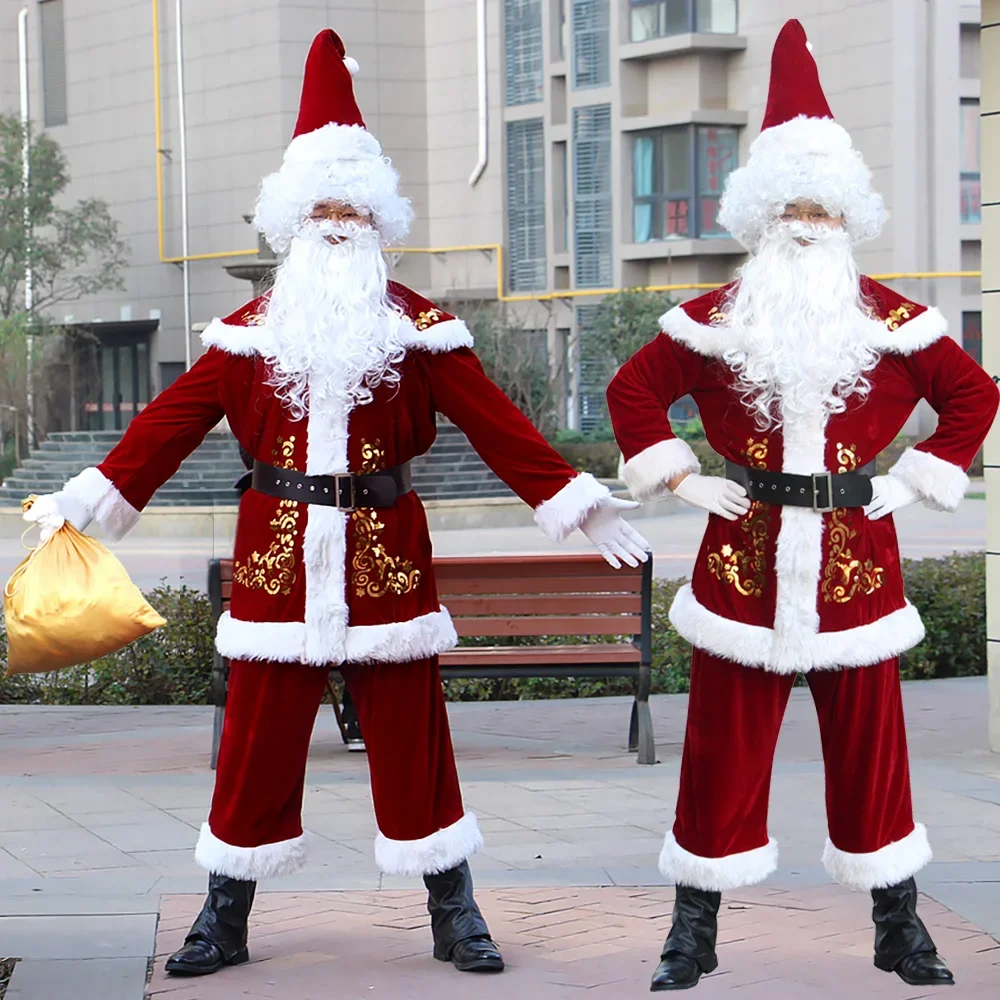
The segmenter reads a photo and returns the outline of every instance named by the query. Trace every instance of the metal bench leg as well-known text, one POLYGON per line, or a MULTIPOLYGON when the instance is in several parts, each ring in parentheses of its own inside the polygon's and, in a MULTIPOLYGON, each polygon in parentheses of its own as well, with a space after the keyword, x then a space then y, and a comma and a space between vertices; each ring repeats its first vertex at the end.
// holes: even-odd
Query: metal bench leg
POLYGON ((342 738, 342 742, 346 745, 348 742, 346 728, 342 718, 342 714, 339 702, 340 700, 340 695, 331 678, 327 684, 327 689, 331 697, 331 702, 337 725, 342 738))
POLYGON ((651 682, 651 673, 649 664, 640 666, 635 699, 633 705, 633 724, 637 723, 637 733, 638 763, 649 765, 656 763, 656 753, 650 708, 648 701, 651 682))
POLYGON ((216 653, 214 669, 213 690, 215 708, 213 724, 213 734, 210 766, 213 771, 217 768, 218 758, 224 720, 228 683, 228 662, 216 653))

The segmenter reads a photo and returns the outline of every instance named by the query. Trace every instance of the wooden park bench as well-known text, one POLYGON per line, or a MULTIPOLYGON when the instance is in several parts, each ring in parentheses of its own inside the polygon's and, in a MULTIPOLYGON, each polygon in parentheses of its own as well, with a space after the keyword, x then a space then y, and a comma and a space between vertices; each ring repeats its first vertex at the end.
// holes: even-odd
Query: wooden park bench
MULTIPOLYGON (((652 559, 637 568, 612 569, 598 553, 582 555, 543 555, 434 558, 434 567, 441 603, 450 610, 459 636, 500 640, 514 638, 570 637, 567 645, 489 645, 461 646, 440 655, 441 678, 600 677, 629 677, 636 683, 628 734, 628 750, 637 751, 639 764, 654 764, 655 749, 650 708, 652 559), (605 638, 603 642, 572 642, 582 636, 605 638)), ((228 607, 232 584, 233 560, 214 560, 210 563, 208 589, 216 620, 228 607)), ((216 708, 211 767, 216 765, 227 691, 228 662, 216 653, 214 695, 216 708)), ((331 685, 333 707, 345 742, 337 695, 331 685)))

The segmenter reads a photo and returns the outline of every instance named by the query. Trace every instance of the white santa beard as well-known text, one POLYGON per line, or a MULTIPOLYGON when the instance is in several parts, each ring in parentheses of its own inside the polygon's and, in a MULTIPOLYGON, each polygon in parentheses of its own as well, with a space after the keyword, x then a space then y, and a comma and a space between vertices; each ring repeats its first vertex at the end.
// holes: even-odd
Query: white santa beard
POLYGON ((277 273, 267 310, 266 323, 275 348, 268 360, 273 372, 269 383, 297 420, 307 413, 310 399, 338 397, 356 406, 368 403, 377 384, 399 382, 397 367, 405 353, 402 336, 405 320, 388 295, 387 269, 376 232, 356 226, 321 223, 301 227, 277 273), (342 242, 332 246, 324 237, 333 233, 348 237, 342 242))
POLYGON ((842 413, 850 396, 867 393, 870 387, 865 374, 876 366, 879 355, 869 346, 882 326, 868 316, 861 296, 858 271, 846 233, 838 229, 783 223, 772 228, 757 253, 741 269, 735 292, 724 311, 731 347, 723 356, 737 376, 735 386, 762 430, 780 425, 790 416, 842 413), (801 236, 815 241, 804 247, 795 240, 801 236))

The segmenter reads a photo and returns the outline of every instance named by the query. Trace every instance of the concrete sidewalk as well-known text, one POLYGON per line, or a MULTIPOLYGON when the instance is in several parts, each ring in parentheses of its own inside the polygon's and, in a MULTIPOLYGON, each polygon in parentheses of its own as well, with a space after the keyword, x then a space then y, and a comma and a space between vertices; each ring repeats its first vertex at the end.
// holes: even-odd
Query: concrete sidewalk
MULTIPOLYGON (((641 768, 624 749, 628 717, 627 699, 451 705, 450 712, 467 806, 479 815, 487 844, 472 866, 494 932, 512 960, 511 976, 471 982, 428 958, 428 934, 419 881, 380 878, 371 858, 374 833, 365 757, 344 751, 329 711, 321 713, 312 747, 304 814, 314 837, 314 854, 303 873, 268 884, 258 907, 253 963, 191 990, 153 975, 154 988, 184 996, 330 996, 412 996, 501 996, 577 996, 582 987, 608 997, 644 991, 669 920, 670 892, 655 867, 664 832, 672 822, 686 697, 652 698, 659 765, 641 768), (523 934, 518 914, 533 913, 547 893, 574 915, 547 923, 541 935, 523 934), (406 929, 390 935, 380 911, 399 906, 406 929)), ((159 954, 168 951, 196 908, 206 880, 190 855, 210 800, 213 776, 208 767, 211 708, 44 709, 6 706, 0 713, 0 951, 22 958, 6 1000, 141 1000, 163 898, 159 954)), ((795 689, 783 729, 773 783, 771 830, 782 850, 779 872, 762 888, 730 895, 723 923, 723 967, 701 987, 704 995, 738 986, 751 996, 795 996, 917 996, 870 966, 869 898, 831 887, 819 863, 825 836, 821 754, 809 692, 795 689)), ((941 905, 923 911, 961 980, 961 997, 995 996, 994 939, 1000 933, 1000 761, 986 750, 986 678, 906 684, 916 816, 929 826, 936 859, 919 878, 920 888, 941 905)))

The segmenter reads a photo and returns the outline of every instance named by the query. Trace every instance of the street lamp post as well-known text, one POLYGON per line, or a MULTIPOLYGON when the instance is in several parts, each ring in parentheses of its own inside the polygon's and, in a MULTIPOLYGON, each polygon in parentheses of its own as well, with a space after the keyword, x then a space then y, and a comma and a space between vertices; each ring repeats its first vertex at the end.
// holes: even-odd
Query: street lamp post
POLYGON ((22 156, 23 220, 25 244, 24 301, 28 324, 26 343, 26 417, 27 443, 29 450, 35 446, 34 391, 33 287, 33 272, 31 256, 31 216, 29 203, 30 189, 30 112, 28 58, 28 7, 20 11, 18 20, 20 97, 20 104, 22 128, 22 156))

